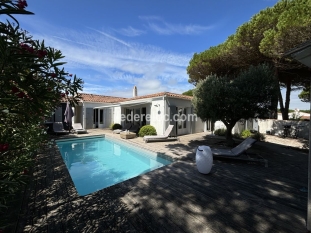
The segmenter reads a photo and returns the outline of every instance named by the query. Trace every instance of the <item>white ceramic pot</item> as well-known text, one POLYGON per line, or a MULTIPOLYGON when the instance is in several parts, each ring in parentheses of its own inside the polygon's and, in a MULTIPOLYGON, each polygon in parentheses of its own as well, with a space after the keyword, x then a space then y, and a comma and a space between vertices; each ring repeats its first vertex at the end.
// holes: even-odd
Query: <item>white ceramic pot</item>
POLYGON ((213 163, 213 157, 212 152, 209 146, 199 146, 196 151, 196 165, 199 172, 203 174, 208 174, 211 170, 213 163))

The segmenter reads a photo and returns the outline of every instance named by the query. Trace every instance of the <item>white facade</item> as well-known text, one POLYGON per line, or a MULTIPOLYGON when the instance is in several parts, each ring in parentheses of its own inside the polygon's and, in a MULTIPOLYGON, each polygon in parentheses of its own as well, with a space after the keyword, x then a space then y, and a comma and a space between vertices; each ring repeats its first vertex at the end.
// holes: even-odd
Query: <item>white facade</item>
POLYGON ((195 116, 193 114, 193 108, 190 100, 164 96, 155 96, 157 97, 137 99, 127 101, 123 101, 117 104, 112 104, 99 107, 95 109, 103 109, 112 108, 112 123, 118 123, 122 125, 126 123, 130 122, 141 127, 144 125, 151 125, 155 127, 157 134, 162 135, 170 124, 174 125, 172 134, 177 135, 189 134, 204 131, 204 122, 195 116))

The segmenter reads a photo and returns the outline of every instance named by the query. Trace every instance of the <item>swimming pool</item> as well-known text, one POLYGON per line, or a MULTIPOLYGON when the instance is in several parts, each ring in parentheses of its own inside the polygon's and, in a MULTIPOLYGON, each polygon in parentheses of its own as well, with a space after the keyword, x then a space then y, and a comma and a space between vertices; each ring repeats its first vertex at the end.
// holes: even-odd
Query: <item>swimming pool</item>
POLYGON ((102 137, 86 137, 82 139, 55 140, 58 147, 79 195, 83 196, 124 181, 156 169, 171 163, 172 161, 160 157, 155 153, 135 147, 122 141, 100 136, 102 137))

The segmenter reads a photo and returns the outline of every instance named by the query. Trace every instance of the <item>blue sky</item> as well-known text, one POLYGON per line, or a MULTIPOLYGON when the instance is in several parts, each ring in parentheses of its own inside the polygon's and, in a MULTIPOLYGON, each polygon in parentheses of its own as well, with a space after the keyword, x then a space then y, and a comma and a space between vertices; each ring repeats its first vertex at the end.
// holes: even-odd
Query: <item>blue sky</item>
MULTIPOLYGON (((59 49, 65 56, 65 69, 83 79, 85 83, 83 92, 124 97, 131 97, 133 85, 138 87, 138 95, 142 95, 165 91, 181 93, 194 87, 188 83, 188 77, 186 69, 192 56, 195 52, 201 52, 226 40, 228 36, 234 33, 239 25, 250 20, 251 16, 266 8, 274 5, 278 1, 274 0, 187 0, 94 0, 90 1, 82 0, 55 0, 51 1, 43 0, 28 0, 28 10, 34 12, 35 16, 19 16, 22 27, 28 31, 36 39, 45 40, 46 45, 59 49)), ((291 108, 309 109, 309 105, 301 102, 295 93, 291 98, 291 108)))

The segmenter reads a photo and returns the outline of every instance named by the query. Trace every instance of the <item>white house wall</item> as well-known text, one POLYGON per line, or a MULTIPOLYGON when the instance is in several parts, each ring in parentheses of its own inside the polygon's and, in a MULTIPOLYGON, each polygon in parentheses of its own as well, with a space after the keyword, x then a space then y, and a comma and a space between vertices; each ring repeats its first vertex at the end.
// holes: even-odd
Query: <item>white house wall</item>
POLYGON ((82 125, 88 129, 92 124, 93 126, 93 117, 89 116, 89 118, 86 113, 86 109, 92 109, 96 107, 99 107, 105 105, 102 103, 96 103, 84 102, 83 105, 83 123, 82 125))
POLYGON ((202 118, 197 117, 197 118, 194 122, 193 120, 193 124, 192 133, 198 133, 206 131, 204 130, 205 126, 205 122, 200 119, 202 118))
POLYGON ((121 107, 119 106, 115 107, 114 106, 112 112, 113 116, 113 123, 116 123, 121 124, 121 107))
MULTIPOLYGON (((193 113, 191 100, 186 100, 182 99, 172 98, 167 97, 167 104, 169 105, 168 107, 169 109, 169 106, 175 106, 178 108, 186 108, 186 112, 187 116, 189 116, 193 113)), ((203 122, 201 126, 198 125, 196 129, 195 128, 196 126, 195 119, 190 117, 187 117, 187 119, 186 128, 178 129, 177 134, 178 132, 178 135, 193 133, 194 133, 193 130, 195 131, 202 132, 204 128, 204 124, 203 122), (201 129, 199 128, 202 127, 201 129)))
POLYGON ((82 126, 83 124, 83 107, 78 105, 79 106, 75 106, 74 110, 74 114, 73 121, 75 123, 81 123, 82 126))
POLYGON ((157 132, 157 134, 164 134, 164 129, 165 125, 164 118, 164 103, 163 99, 159 100, 156 100, 152 101, 150 113, 150 125, 154 126, 157 132))

